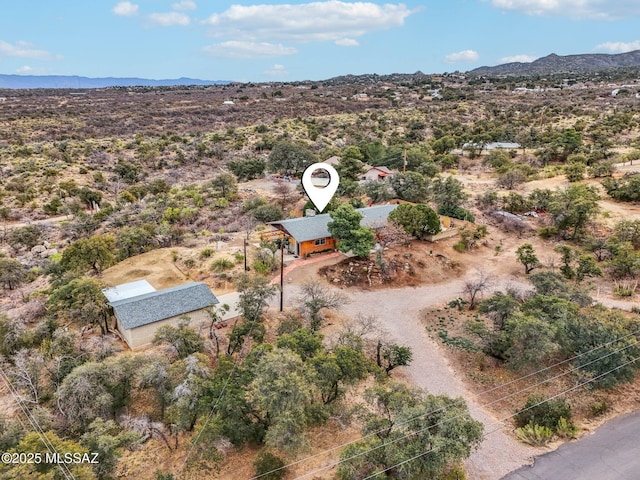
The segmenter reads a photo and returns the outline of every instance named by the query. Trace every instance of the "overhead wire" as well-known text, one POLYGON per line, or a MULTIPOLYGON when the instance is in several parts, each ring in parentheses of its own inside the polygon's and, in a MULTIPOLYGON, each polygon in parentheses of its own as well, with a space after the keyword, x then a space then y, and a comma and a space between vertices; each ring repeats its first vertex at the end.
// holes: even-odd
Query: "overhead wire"
MULTIPOLYGON (((354 459, 376 450, 380 449, 431 429, 448 421, 461 417, 463 415, 458 415, 429 426, 423 428, 416 431, 409 432, 402 436, 363 451, 357 453, 349 457, 340 460, 297 477, 295 480, 301 479, 324 470, 328 468, 332 468, 340 464, 354 459)), ((530 389, 529 387, 521 391, 515 392, 497 400, 481 405, 480 408, 484 408, 488 406, 499 402, 530 389)), ((633 345, 629 345, 617 351, 608 354, 584 365, 583 366, 593 363, 625 349, 633 345)), ((452 407, 455 403, 451 403, 446 407, 448 408, 452 407)), ((516 414, 506 417, 506 419, 510 418, 516 414)), ((545 402, 543 401, 533 406, 535 406, 545 402)), ((520 410, 523 411, 529 410, 528 408, 520 410)), ((546 401, 556 397, 552 397, 545 400, 546 401)), ((504 419, 497 422, 499 423, 505 420, 504 419)), ((634 345, 640 342, 636 341, 634 345)), ((578 369, 583 367, 575 367, 578 369)))
MULTIPOLYGON (((24 415, 36 434, 37 434, 47 450, 51 454, 57 459, 59 459, 60 455, 55 446, 46 435, 46 434, 35 417, 31 413, 23 401, 18 391, 13 386, 9 378, 2 367, 0 365, 0 376, 7 386, 16 403, 24 415)), ((67 480, 73 480, 76 479, 64 461, 57 461, 56 465, 67 480)))
MULTIPOLYGON (((544 400, 523 409, 520 412, 529 410, 577 389, 601 378, 640 359, 640 357, 635 357, 635 358, 604 373, 590 379, 544 400)), ((362 479, 363 480, 369 480, 385 472, 414 460, 434 451, 433 448, 420 454, 388 467, 383 470, 374 473, 362 479)), ((482 439, 502 429, 502 427, 500 427, 484 434, 482 439)), ((509 416, 500 419, 499 422, 503 422, 517 415, 519 411, 509 416)), ((451 418, 446 420, 452 420, 456 417, 451 418)))
MULTIPOLYGON (((575 360, 610 345, 621 341, 629 337, 640 334, 640 329, 602 344, 546 367, 540 369, 507 382, 480 392, 475 395, 479 396, 483 396, 487 394, 535 376, 575 360)), ((248 480, 255 480, 275 472, 289 467, 294 466, 358 442, 387 430, 387 428, 382 428, 369 433, 355 440, 349 441, 295 461, 289 463, 283 466, 258 475, 253 476, 248 480)), ((618 352, 614 351, 580 366, 558 375, 555 377, 540 382, 521 391, 517 391, 503 398, 490 402, 483 406, 489 406, 493 404, 516 395, 559 377, 567 374, 589 365, 618 352)), ((464 399, 460 399, 448 405, 410 418, 394 424, 394 426, 401 426, 423 417, 437 413, 454 406, 460 402, 464 403, 464 399)), ((628 345, 620 350, 628 348, 632 345, 628 345)))

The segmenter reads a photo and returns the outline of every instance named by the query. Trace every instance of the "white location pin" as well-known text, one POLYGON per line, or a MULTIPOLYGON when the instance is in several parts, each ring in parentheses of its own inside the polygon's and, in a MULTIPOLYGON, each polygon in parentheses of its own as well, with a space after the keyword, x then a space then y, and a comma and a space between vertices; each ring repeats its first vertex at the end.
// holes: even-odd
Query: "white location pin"
POLYGON ((332 166, 326 163, 321 162, 310 165, 304 172, 302 178, 302 185, 306 193, 314 205, 321 214, 334 195, 338 187, 340 181, 338 173, 332 166), (312 175, 319 170, 328 172, 329 178, 312 175))

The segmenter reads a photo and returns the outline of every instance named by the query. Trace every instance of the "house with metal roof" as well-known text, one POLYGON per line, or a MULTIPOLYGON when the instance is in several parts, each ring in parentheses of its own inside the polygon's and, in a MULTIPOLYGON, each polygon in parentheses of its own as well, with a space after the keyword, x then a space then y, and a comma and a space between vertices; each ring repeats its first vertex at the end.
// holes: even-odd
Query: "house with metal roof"
POLYGON ((360 180, 361 182, 376 181, 381 181, 393 175, 393 172, 388 168, 384 166, 377 166, 377 167, 366 164, 365 163, 364 168, 365 173, 361 174, 360 180))
POLYGON ((188 316, 192 325, 197 325, 209 320, 206 309, 220 302, 205 283, 193 282, 156 291, 146 280, 142 280, 104 289, 103 292, 113 310, 118 330, 129 347, 133 350, 145 347, 152 343, 153 337, 158 328, 165 325, 177 326, 183 316, 188 316))
MULTIPOLYGON (((330 214, 322 214, 309 216, 278 221, 269 224, 289 237, 289 252, 300 257, 304 258, 314 253, 319 253, 327 251, 334 251, 337 247, 337 240, 330 235, 327 225, 332 220, 330 214)), ((389 204, 355 209, 363 215, 361 225, 374 228, 386 225, 389 213, 395 209, 397 205, 389 204)))

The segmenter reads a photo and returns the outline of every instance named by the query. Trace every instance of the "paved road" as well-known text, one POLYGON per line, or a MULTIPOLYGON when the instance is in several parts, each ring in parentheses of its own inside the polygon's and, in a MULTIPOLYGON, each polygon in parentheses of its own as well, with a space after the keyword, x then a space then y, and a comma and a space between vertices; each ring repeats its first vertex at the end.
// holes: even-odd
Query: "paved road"
POLYGON ((593 433, 577 441, 564 444, 554 451, 538 457, 532 466, 523 467, 505 476, 502 480, 582 480, 586 479, 603 480, 640 480, 640 443, 638 442, 640 430, 640 411, 613 419, 599 428, 593 433))

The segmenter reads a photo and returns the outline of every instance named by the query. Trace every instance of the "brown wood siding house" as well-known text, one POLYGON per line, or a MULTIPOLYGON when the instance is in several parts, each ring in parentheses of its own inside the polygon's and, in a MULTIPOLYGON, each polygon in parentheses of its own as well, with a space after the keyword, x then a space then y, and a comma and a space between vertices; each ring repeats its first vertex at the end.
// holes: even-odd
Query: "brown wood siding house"
MULTIPOLYGON (((289 252, 302 258, 306 258, 312 254, 337 250, 337 242, 329 233, 327 226, 331 220, 330 213, 290 219, 270 223, 273 227, 282 232, 289 238, 289 252)), ((398 206, 388 204, 357 209, 363 216, 360 224, 375 228, 386 225, 388 214, 398 206)))

